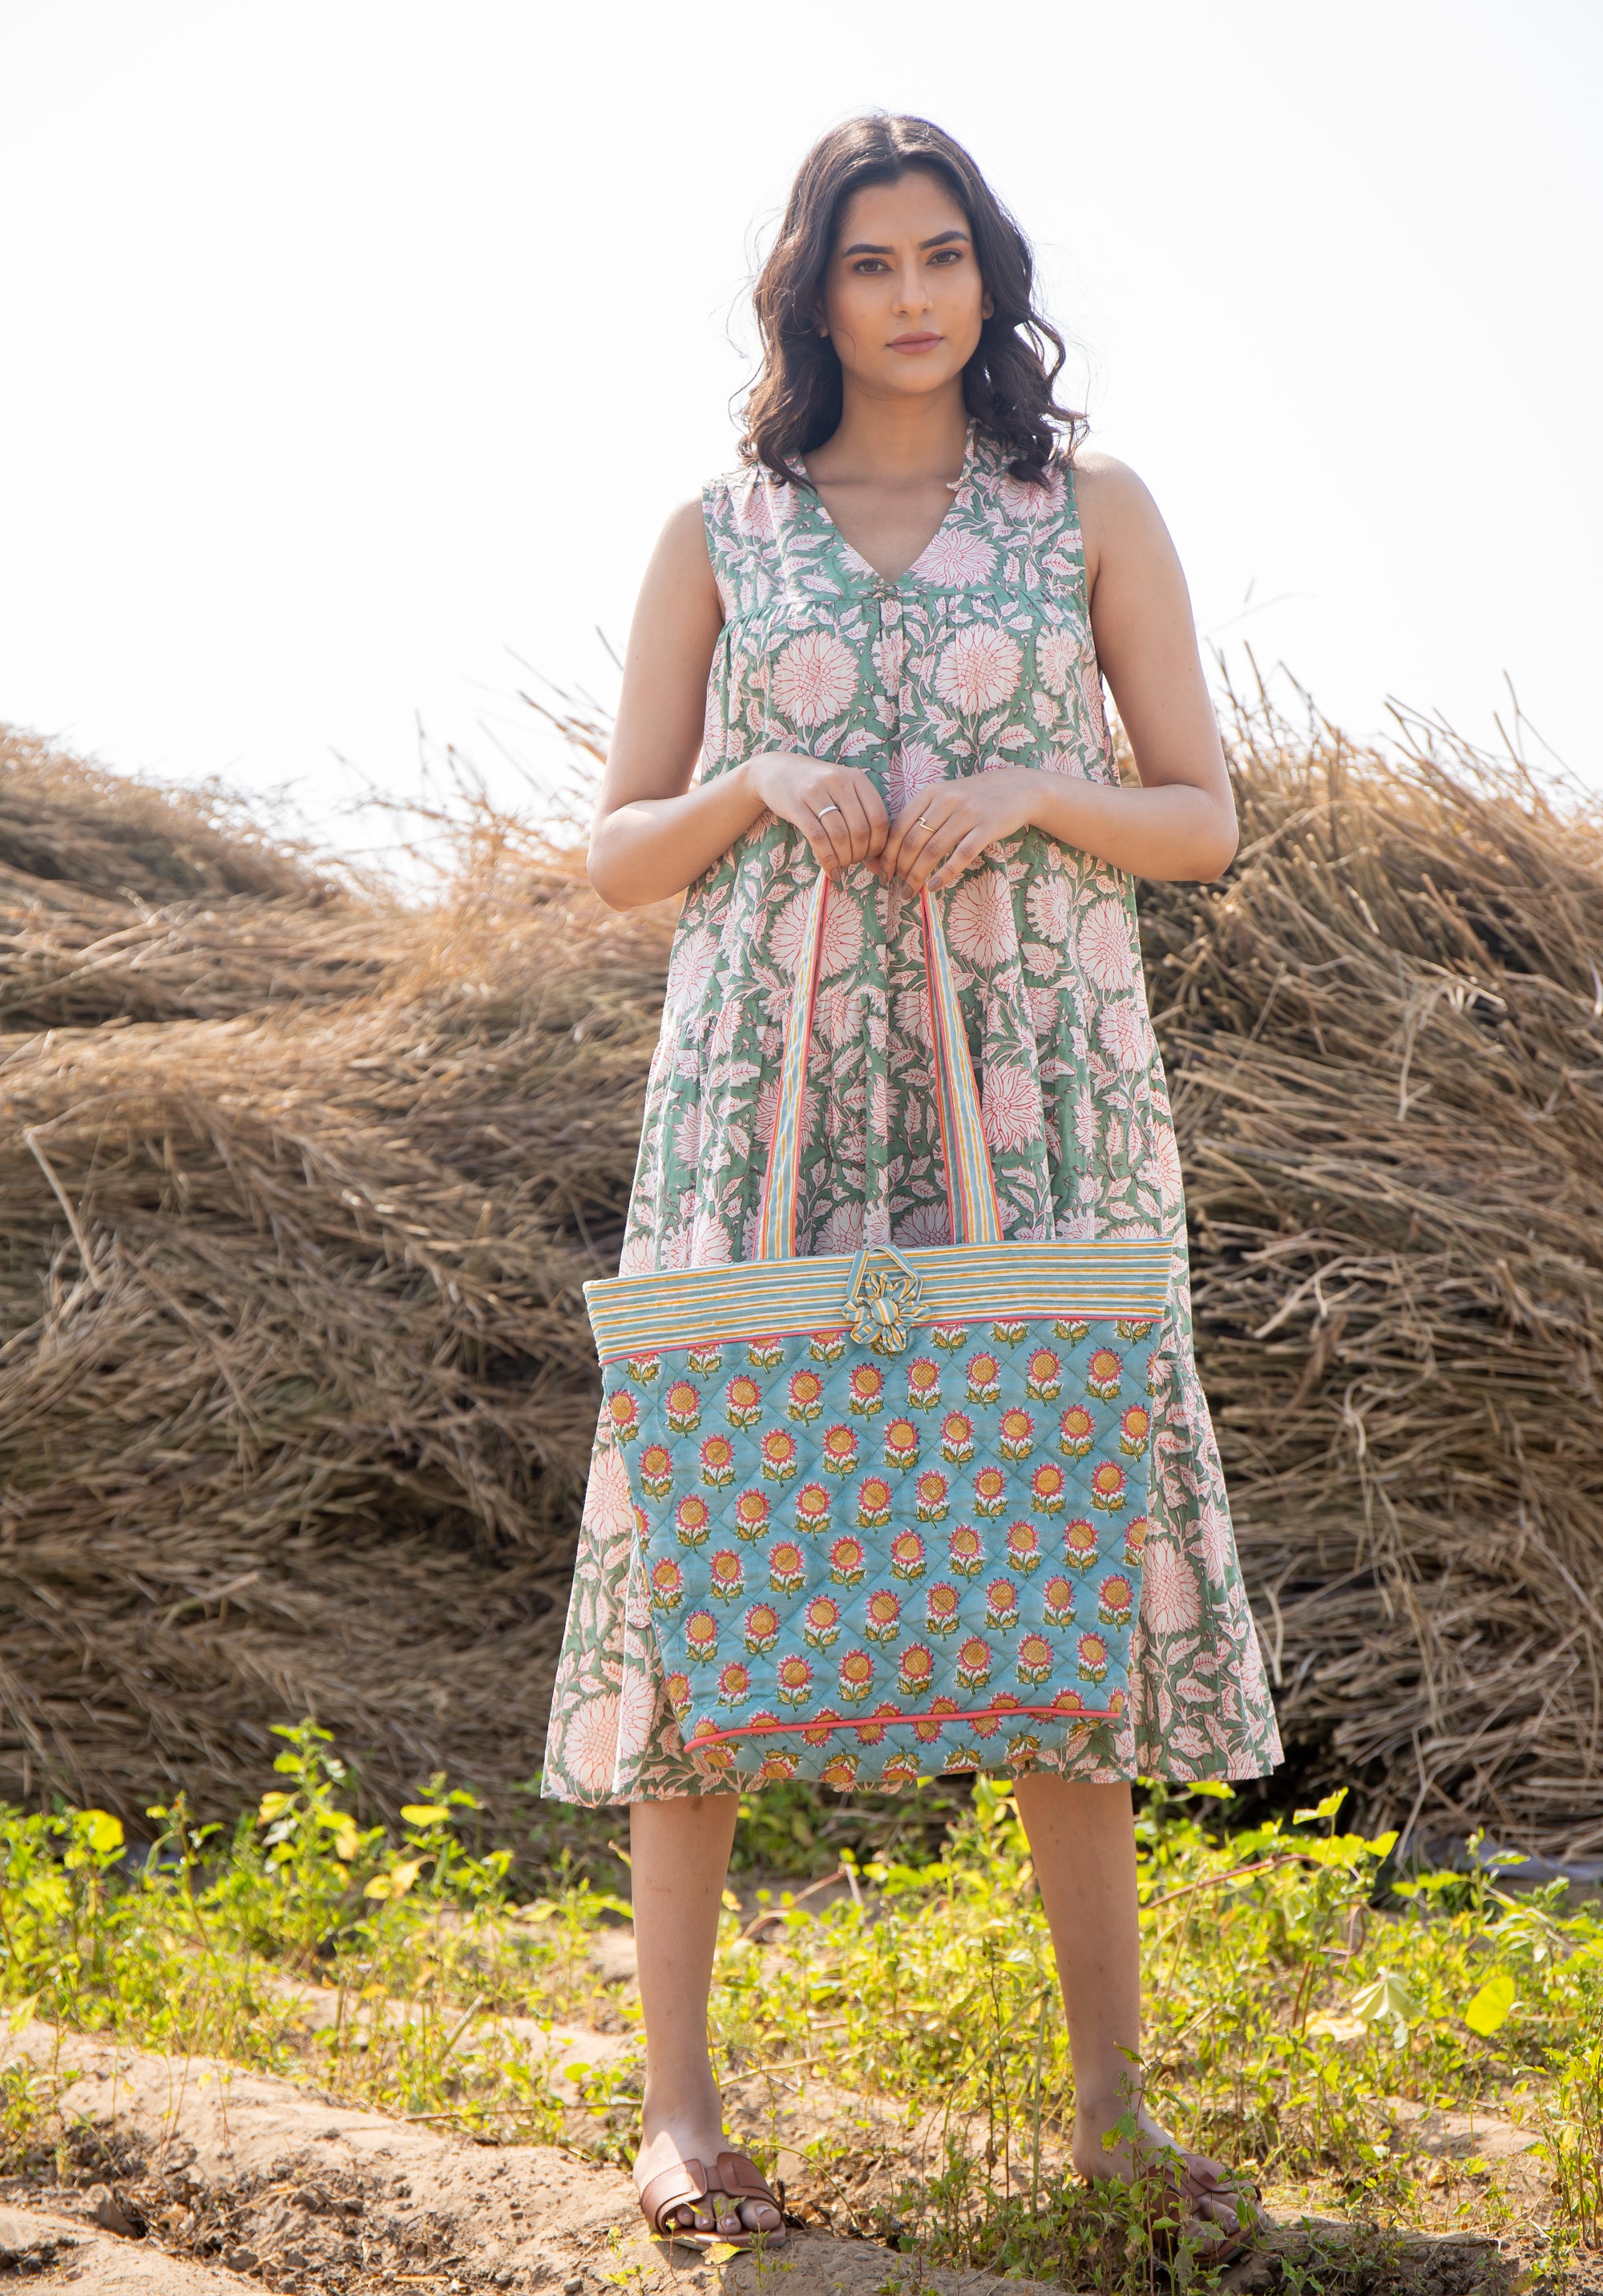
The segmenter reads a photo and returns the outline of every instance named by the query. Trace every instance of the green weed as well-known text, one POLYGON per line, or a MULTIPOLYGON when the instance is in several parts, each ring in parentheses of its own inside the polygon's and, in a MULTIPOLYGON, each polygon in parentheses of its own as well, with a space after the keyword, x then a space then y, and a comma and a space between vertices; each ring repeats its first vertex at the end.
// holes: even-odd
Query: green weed
MULTIPOLYGON (((1341 1795, 1293 1817, 1231 1831, 1226 1790, 1151 1791, 1137 1824, 1149 2005, 1145 2073, 1154 2104, 1180 2141, 1223 2159, 1290 2202, 1375 2226, 1356 2284, 1381 2286, 1399 2226, 1509 2230, 1555 2275, 1603 2238, 1603 1922, 1554 1887, 1515 1895, 1496 1873, 1388 1879, 1393 1840, 1338 1832, 1341 1795), (1537 2206, 1477 2161, 1437 2161, 1412 2147, 1407 2120, 1437 2109, 1502 2113, 1538 2135, 1551 2194, 1537 2206)), ((561 2141, 601 2157, 627 2158, 638 2095, 637 2005, 594 1961, 597 1933, 629 1907, 561 1852, 538 1898, 521 1900, 506 1849, 481 1846, 474 1797, 434 1778, 391 1829, 358 1822, 349 1779, 325 1732, 307 1722, 284 1730, 278 1785, 230 1832, 194 1824, 181 1800, 152 1811, 155 1841, 136 1852, 104 1811, 0 1812, 0 1998, 9 2014, 302 2077, 349 2100, 502 2140, 561 2141), (545 2036, 557 2021, 623 2034, 624 2057, 560 2072, 545 2036)), ((800 1793, 754 1804, 743 1817, 747 1866, 845 1875, 834 1899, 779 1889, 754 1930, 731 1892, 719 1954, 712 2017, 734 2123, 774 2162, 787 2159, 793 2206, 925 2259, 1128 2292, 1153 2284, 1155 2246, 1170 2245, 1174 2285, 1210 2276, 1153 2193, 1077 2185, 1068 2169, 1073 2085, 1046 1929, 1011 1789, 984 1777, 948 1805, 938 1841, 919 1811, 828 1814, 800 1793)), ((46 2077, 16 2062, 0 2078, 0 2152, 13 2167, 47 2149, 59 2100, 46 2077)), ((1347 2283, 1314 2252, 1282 2259, 1282 2284, 1333 2289, 1347 2283)))

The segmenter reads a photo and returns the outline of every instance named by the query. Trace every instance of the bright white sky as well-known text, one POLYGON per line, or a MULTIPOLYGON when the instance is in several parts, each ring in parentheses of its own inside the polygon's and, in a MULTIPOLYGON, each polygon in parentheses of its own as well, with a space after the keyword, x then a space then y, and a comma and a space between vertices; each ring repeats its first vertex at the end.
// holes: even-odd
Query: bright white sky
POLYGON ((1587 0, 1059 0, 1056 6, 808 0, 806 5, 574 5, 568 0, 0 0, 0 714, 129 768, 292 791, 326 833, 356 843, 373 834, 337 814, 358 777, 399 793, 415 787, 416 719, 514 786, 493 741, 539 761, 542 744, 516 698, 519 655, 557 682, 612 691, 596 626, 621 644, 642 563, 666 511, 734 459, 728 402, 745 373, 741 288, 804 147, 830 121, 872 104, 926 112, 966 141, 1038 242, 1051 310, 1079 347, 1071 376, 1102 444, 1145 475, 1179 540, 1203 634, 1289 666, 1328 712, 1369 733, 1396 693, 1486 737, 1508 673, 1528 716, 1577 772, 1603 785, 1596 711, 1602 620, 1603 9, 1587 0))

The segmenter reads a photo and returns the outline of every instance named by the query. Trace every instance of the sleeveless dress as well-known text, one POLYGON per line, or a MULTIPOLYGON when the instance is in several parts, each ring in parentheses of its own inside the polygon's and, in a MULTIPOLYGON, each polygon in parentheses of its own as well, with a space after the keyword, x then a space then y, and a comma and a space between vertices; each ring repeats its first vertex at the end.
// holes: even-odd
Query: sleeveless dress
MULTIPOLYGON (((1262 1775, 1281 1759, 1274 1712, 1240 1571, 1215 1439, 1194 1360, 1180 1170, 1163 1074, 1145 996, 1130 875, 1031 828, 994 845, 940 900, 974 1062, 1005 1233, 1011 1239, 1165 1236, 1179 1247, 1153 1398, 1153 1474, 1129 1711, 1034 1758, 1036 1766, 1090 1781, 1262 1775)), ((1016 480, 991 436, 974 430, 947 520, 907 575, 886 581, 850 547, 811 489, 745 469, 704 489, 707 543, 726 617, 710 676, 701 774, 707 778, 763 750, 848 761, 874 779, 891 815, 941 780, 1019 767, 1117 783, 1089 623, 1072 467, 1057 465, 1043 487, 1016 480)), ((769 813, 688 890, 676 934, 620 1272, 713 1267, 753 1258, 784 1029, 816 864, 802 834, 769 813)), ((949 1242, 918 903, 856 866, 829 903, 808 1072, 796 1248, 803 1255, 949 1242)), ((546 1797, 591 1806, 750 1786, 787 1774, 785 1756, 720 1746, 686 1754, 664 1692, 626 1473, 604 1414, 596 1434, 541 1786, 546 1797)), ((841 1753, 826 1780, 850 1788, 857 1759, 841 1753)))

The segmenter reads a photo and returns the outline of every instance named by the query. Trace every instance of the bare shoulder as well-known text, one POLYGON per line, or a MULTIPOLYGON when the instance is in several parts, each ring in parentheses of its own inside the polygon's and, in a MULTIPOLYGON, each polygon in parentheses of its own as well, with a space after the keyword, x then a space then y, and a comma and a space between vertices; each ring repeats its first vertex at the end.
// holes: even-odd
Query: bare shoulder
POLYGON ((1131 467, 1116 457, 1098 450, 1084 449, 1075 455, 1073 467, 1076 499, 1084 529, 1104 535, 1133 522, 1138 524, 1156 517, 1156 506, 1149 489, 1131 467))
POLYGON ((698 496, 678 505, 666 520, 648 565, 641 590, 641 609, 650 615, 669 614, 677 623, 688 614, 693 623, 711 617, 715 629, 722 620, 722 609, 710 557, 702 501, 698 496))
POLYGON ((686 572, 698 564, 711 580, 711 564, 708 550, 703 499, 699 496, 678 504, 666 519, 657 547, 657 556, 666 556, 686 572))
POLYGON ((1094 589, 1097 571, 1115 561, 1139 559, 1150 566, 1154 560, 1172 557, 1172 543, 1152 494, 1139 475, 1118 458, 1097 450, 1082 450, 1074 456, 1074 480, 1088 580, 1094 589))

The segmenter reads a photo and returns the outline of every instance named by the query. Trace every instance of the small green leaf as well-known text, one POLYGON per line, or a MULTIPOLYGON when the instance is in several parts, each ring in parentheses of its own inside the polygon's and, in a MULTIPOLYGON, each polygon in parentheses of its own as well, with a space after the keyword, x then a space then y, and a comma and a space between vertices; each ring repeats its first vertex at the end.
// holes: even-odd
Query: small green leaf
POLYGON ((434 1804, 411 1804, 401 1807, 400 1816, 407 1824, 415 1826, 425 1826, 442 1823, 448 1819, 450 1813, 448 1808, 434 1804))
POLYGON ((114 1816, 97 1808, 85 1812, 86 1840, 91 1849, 97 1854, 107 1854, 122 1847, 125 1839, 123 1825, 114 1816))
POLYGON ((1295 1823, 1301 1824, 1313 1822, 1334 1817, 1347 1796, 1348 1789, 1343 1787, 1324 1797, 1316 1807, 1297 1809, 1295 1813, 1295 1823))
POLYGON ((1513 1977, 1506 1972, 1497 1972, 1484 1981, 1462 2012, 1463 2019, 1472 2030, 1484 2037, 1490 2037, 1506 2022, 1513 2008, 1516 1989, 1513 1977))
POLYGON ((1366 2025, 1390 2023, 1398 2038, 1405 2035, 1408 2021, 1418 2013, 1416 2002, 1404 1980, 1395 1972, 1383 1968, 1373 1981, 1355 1990, 1351 1999, 1352 2013, 1366 2025))

